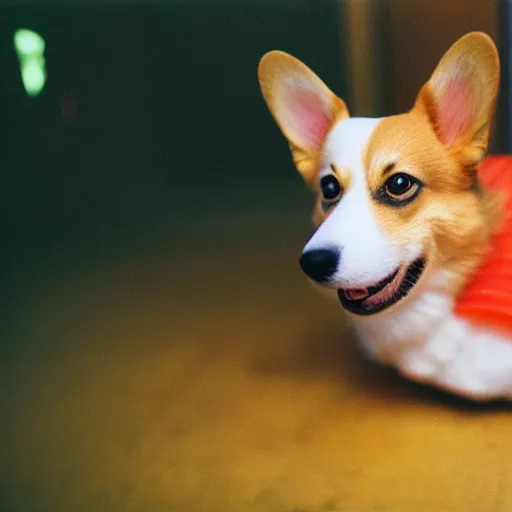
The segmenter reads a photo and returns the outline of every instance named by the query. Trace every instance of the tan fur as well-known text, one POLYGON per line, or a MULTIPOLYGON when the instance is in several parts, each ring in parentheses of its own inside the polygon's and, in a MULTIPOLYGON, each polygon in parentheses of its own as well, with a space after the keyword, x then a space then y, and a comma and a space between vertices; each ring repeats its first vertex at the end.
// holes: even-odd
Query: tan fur
POLYGON ((383 184, 382 170, 390 163, 396 164, 393 172, 405 172, 420 179, 426 185, 419 197, 407 206, 397 209, 373 201, 376 215, 388 237, 400 245, 421 241, 431 252, 427 258, 436 266, 451 270, 454 277, 454 294, 461 289, 485 257, 492 233, 500 219, 501 199, 484 190, 477 191, 477 167, 486 152, 499 81, 499 63, 496 49, 491 39, 484 34, 476 33, 464 36, 451 47, 442 59, 431 77, 420 92, 413 110, 409 113, 384 119, 379 125, 368 145, 365 159, 370 194, 383 184), (472 123, 453 140, 444 140, 440 133, 439 118, 441 114, 438 107, 447 84, 461 76, 471 83, 473 104, 467 105, 472 111, 472 123))
MULTIPOLYGON (((383 176, 384 169, 392 162, 395 166, 392 173, 403 172, 417 177, 425 186, 418 198, 400 209, 371 201, 382 231, 399 246, 419 242, 428 248, 427 258, 431 265, 449 270, 454 277, 454 294, 461 289, 485 256, 493 231, 500 222, 501 204, 500 197, 478 188, 477 169, 486 152, 499 83, 499 59, 494 43, 486 34, 472 33, 460 38, 443 57, 431 77, 421 90, 411 112, 386 118, 379 123, 366 148, 364 159, 370 196, 380 188, 388 176, 383 176), (471 122, 461 123, 462 129, 453 134, 445 128, 451 123, 443 123, 443 115, 450 105, 445 98, 454 82, 467 84, 467 119, 471 122)), ((281 52, 271 52, 263 57, 259 69, 259 78, 263 94, 270 110, 291 146, 295 164, 305 180, 317 193, 313 217, 315 224, 320 224, 329 215, 321 209, 321 199, 316 178, 320 167, 321 148, 305 147, 297 137, 292 127, 286 123, 286 113, 281 111, 281 103, 286 90, 283 85, 290 76, 306 84, 320 96, 333 126, 349 116, 345 103, 334 95, 316 75, 298 60, 281 52)), ((344 187, 349 186, 350 170, 334 169, 344 187)))
POLYGON ((437 138, 431 126, 424 116, 414 110, 409 113, 384 119, 378 126, 368 145, 365 158, 369 193, 374 194, 390 175, 383 176, 384 169, 392 162, 395 166, 392 173, 403 172, 416 177, 426 186, 416 200, 401 208, 391 208, 373 200, 372 204, 383 231, 399 246, 420 242, 429 248, 428 259, 436 266, 448 268, 461 278, 455 284, 459 289, 478 266, 485 255, 492 230, 499 220, 498 212, 500 203, 495 195, 483 191, 479 193, 475 190, 472 177, 467 174, 461 163, 457 161, 437 138))

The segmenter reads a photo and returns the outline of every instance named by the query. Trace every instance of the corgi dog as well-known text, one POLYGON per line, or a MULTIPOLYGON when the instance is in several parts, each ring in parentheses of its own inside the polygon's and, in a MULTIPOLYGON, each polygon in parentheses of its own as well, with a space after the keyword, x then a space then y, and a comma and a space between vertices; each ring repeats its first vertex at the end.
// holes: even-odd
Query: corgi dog
POLYGON ((490 36, 475 31, 462 37, 448 50, 418 95, 410 112, 383 118, 351 118, 345 102, 334 94, 306 65, 285 52, 271 51, 262 57, 257 71, 263 98, 289 145, 296 168, 316 196, 312 219, 316 229, 302 251, 299 265, 312 282, 328 290, 338 300, 350 320, 365 355, 380 364, 394 368, 406 378, 473 400, 512 399, 512 200, 512 157, 486 155, 499 86, 500 70, 498 52, 490 36))

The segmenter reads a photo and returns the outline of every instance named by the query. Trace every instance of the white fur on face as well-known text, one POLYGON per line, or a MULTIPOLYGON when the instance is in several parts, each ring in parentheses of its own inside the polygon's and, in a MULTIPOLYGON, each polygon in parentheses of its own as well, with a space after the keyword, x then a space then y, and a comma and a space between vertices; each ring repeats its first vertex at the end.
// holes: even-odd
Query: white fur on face
POLYGON ((340 261, 336 272, 328 283, 330 287, 343 288, 367 287, 377 283, 388 276, 404 263, 410 263, 421 255, 421 247, 414 246, 401 248, 383 233, 373 212, 366 179, 366 171, 363 160, 365 150, 372 135, 381 119, 365 118, 350 118, 337 124, 327 138, 324 148, 324 170, 320 172, 320 177, 328 173, 331 165, 350 172, 352 178, 350 186, 339 203, 319 228, 304 248, 304 252, 315 249, 336 248, 340 253, 340 261))

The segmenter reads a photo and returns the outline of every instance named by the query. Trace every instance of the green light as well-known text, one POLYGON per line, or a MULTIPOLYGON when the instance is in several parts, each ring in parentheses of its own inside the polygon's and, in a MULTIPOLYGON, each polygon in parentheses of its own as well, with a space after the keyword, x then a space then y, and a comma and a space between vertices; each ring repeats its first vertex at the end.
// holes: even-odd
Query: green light
POLYGON ((37 33, 27 29, 18 29, 14 35, 14 44, 20 63, 21 75, 24 87, 28 95, 33 97, 39 95, 43 89, 45 85, 47 77, 44 54, 45 46, 45 40, 37 33))
POLYGON ((41 55, 44 53, 45 45, 44 39, 37 33, 26 29, 20 29, 15 32, 14 39, 14 43, 18 54, 28 57, 36 55, 41 55))

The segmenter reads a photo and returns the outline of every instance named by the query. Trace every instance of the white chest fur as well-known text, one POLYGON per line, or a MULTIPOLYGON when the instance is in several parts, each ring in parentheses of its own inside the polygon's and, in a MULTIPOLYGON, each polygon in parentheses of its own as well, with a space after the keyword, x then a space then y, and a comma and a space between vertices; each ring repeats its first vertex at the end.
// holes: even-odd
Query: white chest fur
POLYGON ((353 318, 355 328, 363 348, 369 357, 382 364, 394 367, 407 378, 435 386, 475 400, 486 400, 500 398, 512 399, 512 336, 474 326, 453 313, 453 300, 445 290, 446 275, 439 273, 419 296, 409 301, 402 310, 372 317, 353 318))

